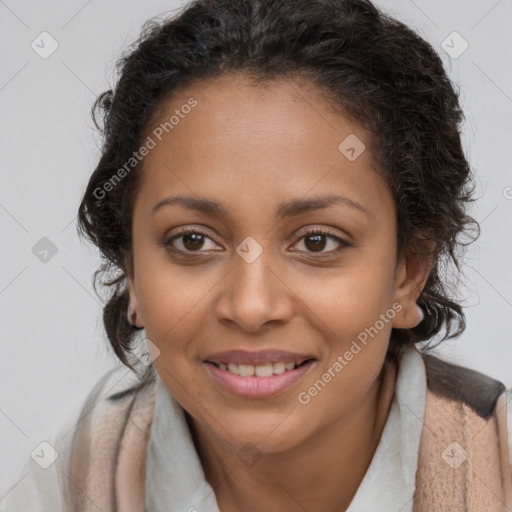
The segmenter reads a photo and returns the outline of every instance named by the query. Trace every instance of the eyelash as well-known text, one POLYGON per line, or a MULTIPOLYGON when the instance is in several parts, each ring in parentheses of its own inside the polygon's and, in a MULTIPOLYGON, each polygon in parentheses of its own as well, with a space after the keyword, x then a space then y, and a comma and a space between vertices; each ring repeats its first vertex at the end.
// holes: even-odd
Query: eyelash
MULTIPOLYGON (((304 252, 322 257, 324 255, 331 255, 336 254, 351 246, 352 245, 339 237, 324 229, 320 228, 316 228, 300 233, 298 241, 299 241, 310 236, 322 235, 339 243, 340 247, 337 249, 325 252, 305 251, 293 251, 296 252, 304 252)), ((184 228, 170 238, 164 241, 162 245, 176 253, 187 254, 199 254, 204 251, 199 250, 197 251, 189 251, 177 249, 172 245, 175 240, 189 234, 198 234, 211 239, 209 235, 200 229, 196 228, 184 228)))

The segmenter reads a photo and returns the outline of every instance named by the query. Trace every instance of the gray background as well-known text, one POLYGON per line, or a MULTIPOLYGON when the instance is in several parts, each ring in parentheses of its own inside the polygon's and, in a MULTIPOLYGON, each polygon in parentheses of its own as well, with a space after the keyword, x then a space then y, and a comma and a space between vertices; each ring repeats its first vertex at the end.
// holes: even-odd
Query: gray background
MULTIPOLYGON (((3 326, 0 401, 0 497, 19 479, 21 467, 41 441, 50 440, 61 424, 81 402, 100 376, 117 363, 107 346, 101 322, 101 305, 92 288, 91 279, 98 261, 96 249, 78 241, 75 218, 81 195, 98 157, 98 143, 89 113, 96 95, 113 85, 114 62, 120 51, 137 37, 144 20, 182 6, 182 2, 151 0, 143 2, 112 0, 57 0, 51 3, 22 0, 0 0, 0 41, 2 52, 0 71, 1 153, 0 223, 2 234, 0 277, 0 311, 3 326), (40 57, 30 45, 45 30, 58 42, 58 48, 47 60, 40 57), (32 251, 44 236, 54 244, 58 252, 43 263, 32 251)), ((396 0, 375 2, 391 14, 416 28, 440 53, 452 78, 460 87, 465 115, 464 146, 478 177, 478 194, 482 197, 471 213, 481 224, 482 236, 467 252, 463 292, 467 298, 468 330, 457 340, 444 343, 441 353, 448 359, 489 374, 512 386, 511 344, 512 278, 510 269, 512 204, 512 176, 509 162, 512 139, 511 0, 396 0), (443 50, 442 42, 456 30, 470 45, 462 55, 453 59, 443 50)), ((447 40, 457 50, 461 44, 447 40)))

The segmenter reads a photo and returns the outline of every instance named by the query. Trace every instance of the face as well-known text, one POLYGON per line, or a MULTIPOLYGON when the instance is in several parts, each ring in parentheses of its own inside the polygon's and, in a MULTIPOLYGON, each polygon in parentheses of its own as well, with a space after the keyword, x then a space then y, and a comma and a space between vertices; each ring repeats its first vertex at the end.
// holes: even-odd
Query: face
POLYGON ((370 136, 354 122, 329 108, 317 91, 284 80, 255 88, 241 75, 231 75, 198 85, 176 94, 161 112, 161 118, 147 130, 155 144, 144 159, 141 180, 133 211, 133 243, 134 275, 129 278, 130 299, 137 314, 137 324, 145 327, 148 339, 161 351, 153 362, 169 391, 197 422, 221 441, 239 449, 247 443, 255 444, 261 452, 277 452, 298 445, 343 418, 349 418, 363 402, 383 365, 392 327, 405 328, 415 326, 414 304, 422 289, 415 280, 421 268, 405 258, 396 268, 396 210, 391 192, 379 174, 368 148, 370 136), (162 131, 158 126, 174 116, 172 127, 162 131))

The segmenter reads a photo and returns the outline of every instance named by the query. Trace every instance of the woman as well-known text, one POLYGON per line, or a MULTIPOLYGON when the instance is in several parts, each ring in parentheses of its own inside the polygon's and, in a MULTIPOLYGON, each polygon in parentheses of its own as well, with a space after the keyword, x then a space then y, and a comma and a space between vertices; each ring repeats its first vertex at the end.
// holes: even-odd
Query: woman
POLYGON ((89 182, 79 209, 79 230, 100 249, 105 261, 97 274, 107 273, 112 294, 104 309, 104 323, 112 348, 125 366, 106 375, 92 391, 79 417, 56 438, 57 462, 43 472, 32 464, 28 481, 5 497, 0 510, 243 511, 510 510, 512 493, 504 385, 472 370, 445 363, 416 347, 445 330, 443 340, 464 332, 464 314, 441 269, 448 260, 458 264, 459 237, 479 225, 465 212, 473 193, 471 172, 461 146, 459 126, 463 116, 457 96, 434 49, 409 28, 379 11, 368 0, 316 0, 302 3, 273 0, 197 0, 169 21, 148 24, 131 52, 121 60, 119 84, 99 97, 94 110, 103 113, 104 152, 89 182))

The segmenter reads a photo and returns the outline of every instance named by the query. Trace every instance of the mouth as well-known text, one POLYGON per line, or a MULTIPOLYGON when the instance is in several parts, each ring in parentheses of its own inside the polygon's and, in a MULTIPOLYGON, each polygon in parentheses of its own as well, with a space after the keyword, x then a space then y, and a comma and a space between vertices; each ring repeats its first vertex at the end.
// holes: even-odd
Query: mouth
POLYGON ((314 360, 313 358, 309 358, 298 363, 293 361, 285 362, 276 362, 259 365, 228 363, 217 363, 209 361, 205 361, 208 363, 223 371, 226 371, 234 375, 245 377, 250 377, 267 378, 275 375, 279 375, 288 372, 293 371, 314 360))
POLYGON ((220 386, 225 391, 246 398, 258 399, 270 397, 283 392, 295 386, 318 361, 311 355, 280 351, 270 350, 253 353, 242 351, 232 351, 220 353, 210 356, 203 362, 214 383, 220 386))

